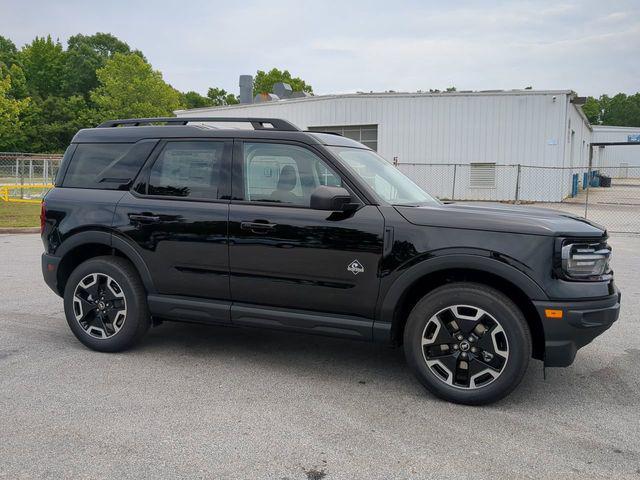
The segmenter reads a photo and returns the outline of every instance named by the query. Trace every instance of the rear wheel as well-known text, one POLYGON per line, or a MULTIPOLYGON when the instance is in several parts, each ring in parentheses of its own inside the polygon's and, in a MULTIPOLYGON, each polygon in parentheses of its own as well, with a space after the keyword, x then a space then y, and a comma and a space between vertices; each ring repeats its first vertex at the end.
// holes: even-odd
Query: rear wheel
POLYGON ((139 341, 150 327, 150 316, 148 310, 145 291, 136 271, 128 261, 118 257, 105 256, 92 259, 80 264, 72 273, 67 282, 64 295, 65 314, 70 328, 78 339, 88 347, 98 351, 113 352, 127 349, 139 341))
POLYGON ((520 383, 528 365, 531 354, 531 344, 530 333, 522 313, 512 301, 499 291, 480 284, 462 282, 449 284, 435 289, 420 300, 409 315, 404 334, 404 348, 407 361, 421 383, 430 391, 440 397, 453 402, 473 405, 490 403, 505 397, 520 383))

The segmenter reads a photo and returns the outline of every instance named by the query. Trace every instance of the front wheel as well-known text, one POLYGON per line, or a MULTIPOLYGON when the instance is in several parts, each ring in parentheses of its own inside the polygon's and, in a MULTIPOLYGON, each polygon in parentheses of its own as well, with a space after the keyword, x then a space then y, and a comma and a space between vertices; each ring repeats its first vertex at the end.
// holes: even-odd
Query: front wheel
POLYGON ((130 263, 122 258, 104 256, 85 261, 72 272, 66 284, 64 295, 64 303, 66 319, 73 333, 83 344, 92 349, 107 352, 121 351, 130 347, 139 341, 150 327, 150 316, 148 310, 145 291, 138 274, 130 263))
POLYGON ((529 329, 521 311, 510 299, 500 292, 484 285, 465 282, 447 284, 435 289, 420 300, 410 313, 404 333, 404 346, 406 359, 416 376, 427 389, 436 395, 451 402, 473 405, 487 404, 503 398, 516 388, 524 376, 531 354, 531 341, 529 329))

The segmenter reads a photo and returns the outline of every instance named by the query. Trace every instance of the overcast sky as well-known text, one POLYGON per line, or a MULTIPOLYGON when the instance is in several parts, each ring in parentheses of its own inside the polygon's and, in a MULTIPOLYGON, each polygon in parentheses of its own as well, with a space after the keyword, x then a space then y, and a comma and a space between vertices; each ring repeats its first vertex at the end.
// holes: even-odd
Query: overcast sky
POLYGON ((166 81, 182 91, 195 90, 205 94, 209 86, 219 86, 237 94, 239 74, 254 74, 257 69, 284 68, 312 85, 316 94, 388 90, 411 91, 454 86, 464 90, 510 89, 531 86, 535 89, 572 89, 583 95, 640 91, 640 0, 505 2, 354 1, 290 0, 165 1, 107 0, 98 1, 30 0, 0 0, 0 35, 11 38, 18 47, 38 36, 50 34, 64 43, 74 33, 110 32, 143 52, 154 67, 162 72, 166 81))

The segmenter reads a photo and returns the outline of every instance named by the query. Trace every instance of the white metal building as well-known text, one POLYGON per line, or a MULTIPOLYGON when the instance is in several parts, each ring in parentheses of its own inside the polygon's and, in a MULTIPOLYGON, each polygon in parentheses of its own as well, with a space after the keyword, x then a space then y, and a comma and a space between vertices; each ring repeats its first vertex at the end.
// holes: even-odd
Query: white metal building
POLYGON ((545 91, 516 90, 506 91, 427 93, 367 93, 318 96, 258 103, 177 111, 177 116, 201 116, 274 117, 289 120, 303 129, 335 131, 364 143, 377 151, 390 162, 394 162, 417 183, 431 193, 443 198, 498 200, 513 200, 516 184, 520 200, 559 201, 571 193, 571 172, 547 167, 575 168, 587 166, 591 128, 579 105, 575 93, 569 90, 545 91), (500 165, 523 165, 522 169, 500 165), (442 164, 459 164, 456 169, 442 164), (452 181, 455 189, 451 195, 452 181))
POLYGON ((640 176, 640 128, 636 127, 627 127, 594 125, 592 139, 593 143, 608 142, 638 142, 638 145, 628 146, 609 146, 594 149, 594 166, 601 169, 611 176, 636 177, 640 176))

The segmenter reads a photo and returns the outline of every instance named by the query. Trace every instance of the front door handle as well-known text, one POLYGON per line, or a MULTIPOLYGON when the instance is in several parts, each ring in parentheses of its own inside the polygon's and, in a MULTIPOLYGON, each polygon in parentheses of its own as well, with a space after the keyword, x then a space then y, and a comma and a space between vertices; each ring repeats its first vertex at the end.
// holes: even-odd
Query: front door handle
POLYGON ((265 234, 272 230, 277 225, 271 223, 259 221, 244 221, 240 223, 241 229, 250 231, 254 233, 265 234))
POLYGON ((160 217, 158 216, 142 214, 129 214, 129 217, 131 221, 143 223, 153 223, 158 222, 160 221, 160 217))

